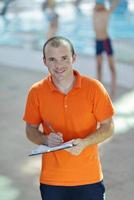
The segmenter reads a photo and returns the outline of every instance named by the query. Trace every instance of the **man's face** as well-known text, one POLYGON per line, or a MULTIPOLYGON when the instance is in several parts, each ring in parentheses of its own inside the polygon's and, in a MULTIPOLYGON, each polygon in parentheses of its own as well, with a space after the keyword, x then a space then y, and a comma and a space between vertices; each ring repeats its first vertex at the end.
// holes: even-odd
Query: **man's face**
POLYGON ((58 81, 59 80, 63 80, 70 76, 72 73, 73 67, 72 69, 72 64, 74 63, 76 55, 72 55, 71 49, 70 48, 68 44, 60 44, 60 46, 58 47, 54 47, 49 44, 48 44, 45 49, 45 55, 44 62, 53 78, 54 79, 58 81))

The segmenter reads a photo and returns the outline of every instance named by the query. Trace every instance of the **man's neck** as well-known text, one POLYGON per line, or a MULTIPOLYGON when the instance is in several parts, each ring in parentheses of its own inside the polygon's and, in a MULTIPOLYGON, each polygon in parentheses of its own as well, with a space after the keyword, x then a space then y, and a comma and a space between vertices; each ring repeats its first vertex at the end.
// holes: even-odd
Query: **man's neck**
POLYGON ((65 94, 67 94, 70 90, 71 92, 72 87, 73 88, 75 81, 76 78, 74 74, 72 72, 72 75, 70 76, 65 80, 58 81, 54 80, 53 81, 55 85, 59 90, 65 94))

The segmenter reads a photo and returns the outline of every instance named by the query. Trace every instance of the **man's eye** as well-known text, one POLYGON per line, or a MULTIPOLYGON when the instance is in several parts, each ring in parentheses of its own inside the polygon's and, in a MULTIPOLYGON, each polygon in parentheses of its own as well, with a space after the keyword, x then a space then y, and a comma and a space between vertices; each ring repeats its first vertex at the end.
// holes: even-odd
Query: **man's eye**
POLYGON ((63 57, 63 60, 67 60, 67 57, 63 57))
POLYGON ((55 59, 54 58, 50 58, 49 61, 54 61, 55 59))

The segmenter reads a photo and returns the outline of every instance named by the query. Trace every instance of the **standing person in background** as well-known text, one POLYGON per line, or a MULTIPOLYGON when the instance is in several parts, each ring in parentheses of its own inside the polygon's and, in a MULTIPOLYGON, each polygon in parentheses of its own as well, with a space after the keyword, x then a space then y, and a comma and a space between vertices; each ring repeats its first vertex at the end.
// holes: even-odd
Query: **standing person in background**
POLYGON ((58 36, 49 39, 44 45, 43 52, 43 60, 50 74, 42 80, 34 84, 31 88, 28 95, 24 117, 23 119, 26 121, 26 133, 29 140, 38 145, 43 144, 51 147, 56 146, 73 139, 74 147, 64 150, 47 153, 42 155, 42 167, 40 179, 40 187, 41 195, 43 200, 104 200, 105 188, 103 182, 103 177, 98 149, 98 144, 101 143, 112 136, 114 127, 112 117, 114 113, 114 109, 109 96, 102 84, 98 81, 94 79, 80 75, 77 71, 73 69, 73 64, 76 60, 76 56, 72 43, 66 38, 58 36), (41 124, 43 127, 43 133, 38 129, 41 124))
POLYGON ((119 0, 113 0, 113 1, 109 9, 106 8, 104 2, 104 0, 96 0, 96 1, 93 14, 93 23, 94 29, 96 36, 96 48, 97 66, 97 77, 99 81, 102 81, 102 70, 103 58, 102 53, 105 52, 106 52, 110 69, 111 75, 111 97, 113 98, 115 97, 116 85, 116 72, 115 65, 113 57, 113 50, 111 41, 108 33, 109 19, 111 14, 116 7, 119 2, 119 0))
POLYGON ((4 14, 5 16, 7 12, 10 4, 12 1, 15 1, 13 0, 3 0, 3 5, 4 3, 2 10, 0 11, 0 15, 4 16, 4 14))
POLYGON ((80 6, 82 0, 75 0, 74 3, 75 6, 78 7, 80 6))
POLYGON ((45 10, 47 18, 49 24, 48 26, 48 30, 46 35, 47 39, 48 39, 56 35, 58 28, 58 19, 59 17, 55 10, 56 3, 55 0, 47 0, 43 3, 42 8, 44 12, 45 10))

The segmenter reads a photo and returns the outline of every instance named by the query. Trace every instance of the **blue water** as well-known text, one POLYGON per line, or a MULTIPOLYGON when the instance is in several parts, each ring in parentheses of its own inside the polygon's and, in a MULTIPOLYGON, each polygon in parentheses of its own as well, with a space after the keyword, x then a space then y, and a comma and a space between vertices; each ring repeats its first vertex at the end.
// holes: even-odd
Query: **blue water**
MULTIPOLYGON (((39 8, 30 9, 16 14, 10 13, 5 16, 7 17, 0 17, 0 45, 5 45, 23 47, 27 45, 34 49, 41 49, 43 44, 45 40, 45 34, 47 30, 48 23, 45 15, 39 8)), ((84 5, 79 8, 81 9, 76 9, 73 5, 69 4, 62 4, 57 7, 57 11, 59 15, 59 26, 58 35, 62 35, 69 38, 73 43, 77 52, 84 54, 94 54, 94 32, 92 26, 92 10, 89 3, 84 5), (66 13, 64 9, 63 9, 66 5, 66 13)), ((130 39, 134 39, 134 3, 130 0, 131 6, 129 6, 129 9, 125 9, 122 7, 118 8, 114 14, 113 13, 110 20, 109 31, 110 35, 113 40, 130 39)))

